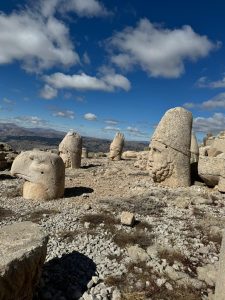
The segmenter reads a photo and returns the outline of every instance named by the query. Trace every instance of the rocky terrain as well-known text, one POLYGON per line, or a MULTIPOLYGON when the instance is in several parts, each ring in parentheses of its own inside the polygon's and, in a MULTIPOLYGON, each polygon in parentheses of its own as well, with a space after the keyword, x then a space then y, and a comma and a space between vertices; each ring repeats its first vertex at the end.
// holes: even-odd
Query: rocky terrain
POLYGON ((206 299, 211 299, 214 289, 221 239, 221 230, 225 225, 225 218, 224 195, 197 182, 189 188, 165 188, 152 182, 147 172, 134 168, 134 160, 124 160, 116 162, 110 161, 106 158, 99 159, 83 159, 81 169, 66 169, 66 188, 64 198, 45 202, 37 202, 29 200, 25 200, 21 197, 23 180, 11 177, 8 171, 0 172, 0 226, 26 220, 40 224, 50 236, 48 244, 48 253, 40 283, 33 300, 51 299, 60 300, 79 299, 83 300, 120 299, 133 300, 138 299, 185 299, 189 300, 206 299), (121 225, 120 216, 123 211, 129 211, 134 213, 136 221, 132 227, 121 225))

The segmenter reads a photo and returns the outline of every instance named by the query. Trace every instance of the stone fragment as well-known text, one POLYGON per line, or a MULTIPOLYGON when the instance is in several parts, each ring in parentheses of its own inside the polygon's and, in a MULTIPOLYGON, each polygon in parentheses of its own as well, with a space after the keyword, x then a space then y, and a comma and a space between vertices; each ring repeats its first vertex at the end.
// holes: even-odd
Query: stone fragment
POLYGON ((38 283, 40 276, 42 267, 45 260, 47 249, 47 242, 48 238, 47 236, 38 225, 30 222, 24 222, 20 223, 16 223, 0 228, 0 238, 1 242, 0 247, 0 300, 32 300, 34 290, 38 283))
POLYGON ((214 300, 225 300, 224 283, 225 285, 225 231, 223 231, 223 237, 221 246, 220 251, 219 263, 219 267, 216 279, 215 296, 214 300))
POLYGON ((59 145, 59 148, 60 156, 63 160, 66 168, 70 168, 75 169, 80 168, 81 164, 82 146, 82 140, 81 136, 77 133, 72 131, 69 131, 59 145))
POLYGON ((129 255, 132 260, 132 261, 136 262, 143 261, 141 262, 148 260, 149 257, 145 250, 140 247, 137 245, 133 246, 131 246, 127 248, 128 255, 129 255))
POLYGON ((134 151, 125 151, 124 153, 123 151, 122 158, 125 159, 136 159, 138 154, 138 152, 134 151))
POLYGON ((84 158, 88 158, 88 152, 87 148, 83 147, 82 149, 82 153, 81 157, 84 158))
POLYGON ((148 161, 149 151, 140 151, 139 153, 138 151, 136 162, 135 161, 134 166, 142 170, 147 170, 148 168, 148 161))
POLYGON ((127 211, 125 211, 121 213, 121 222, 123 225, 132 226, 133 226, 134 222, 135 222, 135 218, 134 214, 127 211))
POLYGON ((221 192, 225 192, 225 154, 221 154, 216 157, 200 156, 198 166, 198 172, 199 176, 205 183, 207 185, 210 187, 214 187, 218 184, 218 190, 221 192))
POLYGON ((192 119, 192 113, 181 107, 176 107, 176 108, 168 110, 163 117, 157 127, 153 135, 150 143, 149 162, 148 164, 151 170, 150 174, 154 181, 166 186, 175 187, 190 186, 191 182, 190 169, 190 147, 191 141, 192 119))
POLYGON ((202 267, 197 267, 197 271, 198 279, 204 281, 210 286, 215 286, 216 278, 218 270, 217 266, 214 264, 215 265, 210 264, 208 264, 202 267))
POLYGON ((124 135, 122 133, 118 132, 115 136, 110 146, 109 158, 112 160, 121 160, 121 157, 124 145, 124 135))
POLYGON ((39 151, 25 151, 18 155, 14 161, 12 165, 11 172, 12 176, 16 176, 22 178, 26 180, 23 187, 23 196, 25 199, 42 200, 47 200, 54 199, 62 197, 64 193, 65 179, 65 167, 63 162, 61 158, 57 155, 49 152, 39 151))

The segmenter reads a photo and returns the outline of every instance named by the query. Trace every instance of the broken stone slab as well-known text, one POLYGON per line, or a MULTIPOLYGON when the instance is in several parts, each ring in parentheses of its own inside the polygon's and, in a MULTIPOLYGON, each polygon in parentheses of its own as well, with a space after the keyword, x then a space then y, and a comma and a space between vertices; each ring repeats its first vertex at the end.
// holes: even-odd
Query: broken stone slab
POLYGON ((31 222, 20 222, 0 228, 0 238, 1 242, 0 247, 0 300, 32 300, 33 294, 36 286, 37 286, 41 273, 42 267, 46 258, 48 236, 42 230, 38 225, 31 222))
POLYGON ((125 211, 121 213, 121 222, 123 225, 132 226, 133 226, 133 225, 135 221, 135 219, 134 214, 126 211, 125 211))
POLYGON ((134 262, 138 262, 142 261, 140 262, 147 261, 149 258, 149 256, 145 250, 137 245, 133 245, 135 246, 131 246, 127 248, 127 251, 129 256, 132 260, 134 262))

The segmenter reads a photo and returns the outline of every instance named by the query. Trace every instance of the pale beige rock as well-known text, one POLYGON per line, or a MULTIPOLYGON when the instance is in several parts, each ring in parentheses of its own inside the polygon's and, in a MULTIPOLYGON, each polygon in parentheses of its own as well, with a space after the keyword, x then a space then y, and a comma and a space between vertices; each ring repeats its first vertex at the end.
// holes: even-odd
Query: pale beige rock
POLYGON ((203 147, 199 147, 199 156, 208 156, 208 151, 210 148, 210 146, 201 146, 203 147))
POLYGON ((122 158, 125 159, 136 159, 138 154, 138 152, 134 151, 125 151, 124 153, 123 151, 122 158))
POLYGON ((29 222, 24 222, 20 223, 15 223, 12 225, 8 225, 0 229, 0 241, 1 239, 0 248, 0 300, 33 300, 33 293, 35 288, 38 283, 41 273, 42 267, 46 256, 48 236, 43 231, 41 227, 36 224, 29 222))
POLYGON ((145 261, 149 259, 149 257, 146 251, 142 248, 137 245, 133 246, 131 246, 127 248, 128 255, 129 255, 132 260, 132 261, 136 262, 145 261))
POLYGON ((219 264, 219 268, 216 280, 215 297, 214 299, 217 300, 225 300, 225 293, 224 289, 225 283, 225 232, 224 230, 223 235, 222 244, 220 250, 219 264))
POLYGON ((149 151, 140 151, 139 153, 138 151, 136 162, 135 161, 134 166, 142 170, 147 170, 148 168, 148 161, 149 151))
POLYGON ((134 224, 135 220, 134 214, 127 211, 125 211, 121 213, 121 222, 123 225, 132 226, 134 224))
POLYGON ((82 153, 81 157, 84 158, 88 158, 88 152, 87 148, 83 147, 82 149, 82 153))
POLYGON ((69 167, 73 169, 80 168, 81 164, 82 146, 82 140, 81 136, 77 133, 72 131, 69 131, 59 145, 59 148, 60 156, 63 160, 66 168, 70 168, 69 167))
POLYGON ((198 279, 204 281, 210 286, 215 286, 216 278, 218 270, 218 266, 214 264, 215 265, 209 264, 202 267, 197 267, 197 271, 198 279))
POLYGON ((209 146, 213 143, 215 138, 212 134, 213 133, 207 133, 206 137, 203 138, 203 142, 204 146, 209 146))
POLYGON ((199 176, 205 183, 207 185, 210 187, 214 187, 214 186, 218 185, 218 190, 221 192, 225 192, 225 156, 223 153, 222 155, 218 155, 217 157, 199 156, 198 168, 198 172, 199 176))
POLYGON ((20 177, 25 179, 26 181, 23 187, 23 196, 25 199, 42 200, 47 200, 54 199, 62 197, 64 193, 65 181, 65 167, 63 162, 61 158, 57 155, 49 152, 39 151, 25 151, 18 155, 14 161, 12 165, 11 172, 12 176, 20 177))
POLYGON ((122 133, 118 132, 115 136, 110 146, 109 158, 112 160, 121 160, 121 157, 124 145, 124 135, 122 133))
POLYGON ((190 162, 193 163, 194 163, 198 162, 199 158, 199 148, 196 136, 195 136, 194 132, 192 132, 191 139, 191 145, 190 149, 191 153, 191 158, 190 162))
POLYGON ((192 119, 192 113, 181 107, 178 107, 173 109, 168 110, 163 117, 157 127, 151 139, 149 157, 148 164, 151 170, 150 174, 154 181, 166 186, 175 187, 190 186, 191 182, 190 173, 190 147, 191 141, 192 119))

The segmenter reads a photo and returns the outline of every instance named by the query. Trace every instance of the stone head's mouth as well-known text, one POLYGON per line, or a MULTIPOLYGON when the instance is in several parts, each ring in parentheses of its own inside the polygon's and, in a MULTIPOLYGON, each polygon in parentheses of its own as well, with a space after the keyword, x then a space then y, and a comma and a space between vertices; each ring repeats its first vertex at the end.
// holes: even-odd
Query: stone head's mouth
POLYGON ((29 181, 30 181, 30 177, 24 174, 20 173, 13 173, 12 175, 26 180, 29 181))

